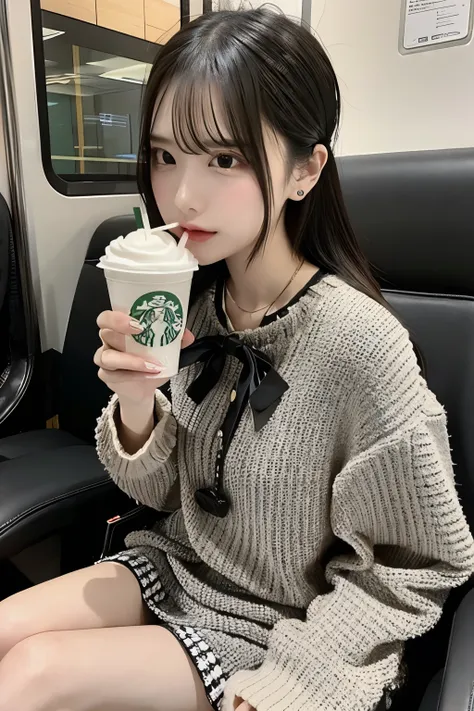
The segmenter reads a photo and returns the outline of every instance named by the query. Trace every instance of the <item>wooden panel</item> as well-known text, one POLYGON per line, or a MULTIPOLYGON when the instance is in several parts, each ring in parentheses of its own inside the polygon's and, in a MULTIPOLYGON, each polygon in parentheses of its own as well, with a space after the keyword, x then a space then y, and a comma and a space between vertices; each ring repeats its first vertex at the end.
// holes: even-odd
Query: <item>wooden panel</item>
POLYGON ((41 0, 41 8, 44 10, 53 12, 70 17, 91 23, 96 24, 96 0, 41 0))
POLYGON ((180 28, 179 22, 169 30, 165 30, 148 25, 146 25, 146 40, 154 43, 161 44, 165 44, 180 28))
POLYGON ((145 32, 144 5, 144 0, 97 0, 97 24, 104 27, 133 36, 144 38, 145 32))
POLYGON ((151 28, 158 28, 163 30, 168 30, 173 29, 175 32, 180 26, 180 8, 174 4, 165 0, 145 0, 145 24, 151 28))

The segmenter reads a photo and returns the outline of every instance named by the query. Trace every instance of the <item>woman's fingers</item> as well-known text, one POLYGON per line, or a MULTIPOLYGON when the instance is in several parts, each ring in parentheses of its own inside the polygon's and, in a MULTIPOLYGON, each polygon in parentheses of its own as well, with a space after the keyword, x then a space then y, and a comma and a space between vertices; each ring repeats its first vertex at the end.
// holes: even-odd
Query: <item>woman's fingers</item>
POLYGON ((109 329, 101 329, 99 332, 99 336, 103 344, 106 348, 110 348, 119 351, 124 352, 126 348, 125 339, 125 335, 116 331, 109 329))
POLYGON ((191 345, 195 340, 195 338, 193 334, 187 329, 185 329, 181 345, 181 348, 185 348, 191 345))
MULTIPOLYGON (((111 329, 102 329, 98 332, 104 346, 115 350, 124 352, 126 348, 125 335, 111 329)), ((186 348, 194 342, 195 338, 193 334, 187 329, 184 332, 181 347, 186 348)), ((149 359, 153 361, 153 358, 149 359)))
MULTIPOLYGON (((109 326, 105 326, 100 329, 99 334, 101 340, 105 347, 124 352, 126 348, 125 336, 131 334, 130 318, 124 324, 122 319, 118 319, 118 324, 119 328, 114 329, 109 326), (128 330, 122 330, 128 328, 128 330)), ((195 338, 193 334, 187 329, 185 329, 181 345, 182 348, 186 348, 194 342, 195 338)), ((105 312, 99 316, 98 323, 100 322, 103 315, 107 324, 115 320, 116 312, 105 312), (111 314, 114 318, 108 316, 105 314, 111 314)), ((125 316, 125 314, 118 314, 120 317, 125 316)), ((150 358, 151 362, 156 359, 150 358)))
POLYGON ((112 371, 101 368, 99 368, 98 377, 110 387, 120 384, 135 383, 141 382, 144 380, 152 380, 157 381, 156 387, 160 387, 161 383, 160 380, 166 381, 166 378, 161 378, 161 374, 149 372, 149 373, 125 370, 112 371))
POLYGON ((103 311, 97 319, 97 324, 100 330, 111 330, 126 335, 132 335, 142 332, 143 330, 139 323, 126 314, 118 311, 103 311))
MULTIPOLYGON (((140 326, 124 313, 116 311, 105 311, 98 316, 97 323, 100 329, 99 335, 103 345, 96 351, 94 362, 99 369, 99 378, 105 382, 114 389, 114 385, 145 379, 159 380, 164 367, 157 358, 150 356, 141 357, 135 354, 126 352, 126 337, 140 332, 140 326)), ((187 328, 183 335, 181 347, 185 348, 191 345, 195 339, 192 333, 187 328)))
POLYGON ((146 361, 138 356, 132 354, 120 352, 113 349, 102 346, 96 352, 94 359, 95 365, 106 370, 113 371, 122 370, 139 372, 152 374, 159 373, 163 370, 163 366, 157 363, 146 361))

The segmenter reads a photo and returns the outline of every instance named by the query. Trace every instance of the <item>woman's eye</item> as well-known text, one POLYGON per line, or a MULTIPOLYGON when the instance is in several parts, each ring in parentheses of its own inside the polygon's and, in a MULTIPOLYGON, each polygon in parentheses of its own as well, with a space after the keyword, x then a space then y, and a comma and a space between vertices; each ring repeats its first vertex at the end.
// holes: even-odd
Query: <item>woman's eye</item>
POLYGON ((167 151, 162 151, 162 155, 163 163, 167 165, 170 165, 175 163, 175 161, 172 155, 167 151))
POLYGON ((156 149, 152 149, 152 155, 154 162, 160 165, 175 165, 175 160, 171 154, 167 151, 162 149, 154 148, 156 149))
POLYGON ((233 155, 227 154, 220 154, 214 158, 211 164, 222 169, 228 170, 236 167, 241 164, 241 161, 233 155))

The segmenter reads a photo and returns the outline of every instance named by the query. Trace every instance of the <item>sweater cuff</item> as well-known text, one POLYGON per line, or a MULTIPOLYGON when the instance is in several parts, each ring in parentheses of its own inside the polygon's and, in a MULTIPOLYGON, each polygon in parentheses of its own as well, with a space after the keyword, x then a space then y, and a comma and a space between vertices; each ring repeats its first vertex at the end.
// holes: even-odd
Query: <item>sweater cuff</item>
MULTIPOLYGON (((308 691, 297 679, 273 660, 267 658, 258 669, 240 671, 231 676, 225 687, 225 697, 222 711, 233 711, 233 702, 235 697, 240 697, 258 711, 315 711, 315 704, 308 691)), ((328 711, 329 707, 323 710, 328 711)))
POLYGON ((103 411, 96 428, 97 451, 100 460, 110 472, 120 470, 126 467, 129 475, 140 471, 144 472, 150 468, 155 472, 157 466, 166 462, 169 458, 176 444, 177 423, 171 412, 171 405, 167 398, 157 389, 155 395, 155 416, 157 423, 149 438, 137 452, 130 454, 125 451, 120 441, 117 430, 116 419, 119 403, 117 395, 113 395, 108 405, 103 411), (133 465, 142 465, 137 467, 133 465))

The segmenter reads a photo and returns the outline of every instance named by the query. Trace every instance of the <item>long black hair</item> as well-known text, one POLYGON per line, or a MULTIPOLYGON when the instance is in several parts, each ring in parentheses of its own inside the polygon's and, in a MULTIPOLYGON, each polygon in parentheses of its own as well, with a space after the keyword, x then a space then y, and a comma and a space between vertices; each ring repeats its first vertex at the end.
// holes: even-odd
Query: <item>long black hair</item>
MULTIPOLYGON (((332 148, 338 132, 340 116, 340 91, 336 76, 326 52, 309 30, 267 7, 246 11, 226 11, 207 14, 186 25, 159 50, 150 75, 144 99, 138 171, 138 182, 153 226, 164 224, 152 193, 150 174, 150 135, 157 112, 169 87, 173 86, 173 127, 176 140, 182 150, 191 153, 206 152, 205 143, 210 140, 225 143, 225 133, 232 137, 231 145, 238 147, 256 175, 264 199, 265 217, 252 257, 264 246, 271 222, 272 187, 264 140, 264 125, 285 141, 289 158, 288 176, 296 164, 303 164, 311 157, 315 144, 324 144, 328 151, 328 161, 315 188, 301 201, 288 201, 284 217, 286 229, 295 254, 313 264, 339 276, 349 284, 391 310, 384 298, 353 232, 344 202, 336 162, 332 148), (217 89, 227 125, 219 125, 212 100, 217 89)), ((227 271, 223 262, 199 269, 193 286, 192 299, 227 271)))

